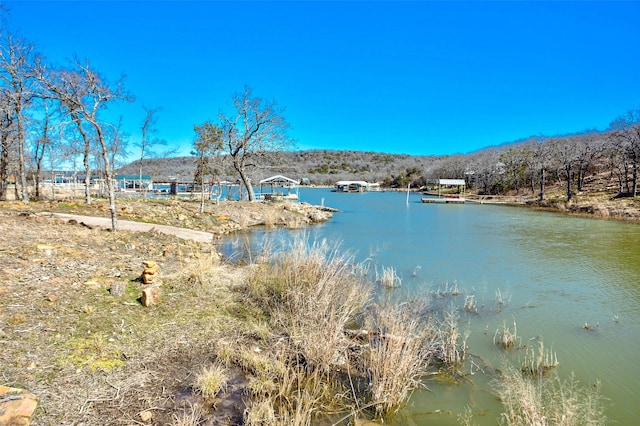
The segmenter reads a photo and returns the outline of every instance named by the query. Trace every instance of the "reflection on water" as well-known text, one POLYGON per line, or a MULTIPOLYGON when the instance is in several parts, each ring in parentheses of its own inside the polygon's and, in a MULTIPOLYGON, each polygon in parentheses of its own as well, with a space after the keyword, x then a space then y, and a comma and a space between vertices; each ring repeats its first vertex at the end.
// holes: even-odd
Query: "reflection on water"
MULTIPOLYGON (((535 344, 540 339, 556 353, 560 363, 556 372, 566 378, 572 373, 587 387, 600 379, 603 395, 609 399, 608 417, 621 424, 633 424, 640 415, 636 399, 640 392, 640 370, 635 366, 640 354, 640 225, 571 217, 519 208, 484 205, 451 205, 421 204, 418 194, 413 193, 407 205, 405 193, 336 194, 326 190, 304 188, 299 194, 302 201, 334 207, 342 211, 327 223, 302 230, 264 230, 234 237, 224 242, 223 250, 226 254, 252 251, 254 256, 259 246, 268 240, 274 248, 286 243, 292 236, 333 241, 354 252, 357 260, 370 263, 371 268, 394 267, 402 279, 402 287, 393 291, 395 297, 426 297, 445 283, 457 282, 462 294, 450 302, 461 307, 466 296, 474 295, 479 313, 460 313, 461 327, 471 331, 467 343, 473 356, 495 369, 507 362, 519 363, 525 351, 506 354, 492 344, 495 330, 515 321, 525 344, 535 344)), ((457 424, 456 416, 469 406, 474 414, 473 422, 480 425, 496 425, 501 409, 490 384, 494 374, 475 371, 467 383, 427 383, 430 390, 416 393, 407 409, 391 422, 397 424, 457 424)))

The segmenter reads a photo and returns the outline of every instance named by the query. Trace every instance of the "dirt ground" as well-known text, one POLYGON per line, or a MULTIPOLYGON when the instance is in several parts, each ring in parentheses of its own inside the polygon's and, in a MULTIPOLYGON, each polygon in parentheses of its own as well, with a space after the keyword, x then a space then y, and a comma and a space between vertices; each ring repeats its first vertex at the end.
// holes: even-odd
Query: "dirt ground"
MULTIPOLYGON (((179 201, 128 201, 117 204, 122 231, 113 233, 91 217, 100 217, 108 224, 109 211, 104 201, 96 199, 90 207, 79 201, 22 203, 18 202, 0 202, 0 346, 2 353, 0 365, 0 385, 23 389, 36 395, 39 404, 33 419, 33 425, 189 424, 187 420, 204 403, 191 391, 194 375, 211 359, 213 351, 229 337, 244 335, 242 294, 237 291, 248 268, 225 263, 215 251, 215 239, 222 235, 247 229, 255 225, 297 227, 331 218, 331 213, 308 206, 296 207, 272 204, 234 202, 208 206, 205 213, 199 213, 199 204, 179 201), (145 260, 155 260, 160 267, 162 299, 158 306, 144 307, 140 301, 142 285, 140 280, 145 260), (111 293, 118 283, 126 290, 121 296, 111 293), (136 221, 138 230, 131 230, 126 221, 136 221)), ((228 408, 197 415, 208 419, 206 424, 236 424, 242 420, 241 395, 220 402, 228 408)), ((226 395, 234 395, 233 387, 242 388, 240 375, 231 385, 226 395)))

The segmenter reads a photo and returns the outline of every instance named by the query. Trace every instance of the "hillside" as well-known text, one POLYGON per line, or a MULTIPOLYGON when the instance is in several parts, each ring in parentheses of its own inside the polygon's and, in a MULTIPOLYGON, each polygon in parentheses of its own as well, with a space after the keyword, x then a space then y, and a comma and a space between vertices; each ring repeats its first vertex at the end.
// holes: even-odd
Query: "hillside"
MULTIPOLYGON (((263 158, 256 158, 257 167, 250 173, 255 181, 278 174, 284 175, 296 179, 308 178, 312 185, 331 185, 339 180, 365 180, 371 182, 391 181, 400 174, 422 175, 424 171, 432 169, 441 157, 429 156, 416 156, 357 151, 312 150, 308 151, 282 152, 263 158)), ((167 181, 175 177, 184 180, 192 179, 195 171, 194 157, 177 157, 173 158, 153 158, 143 160, 143 174, 151 175, 154 181, 167 181)), ((116 170, 117 174, 138 175, 141 162, 135 161, 116 170)), ((223 170, 220 179, 235 180, 236 176, 229 162, 223 162, 223 170)))

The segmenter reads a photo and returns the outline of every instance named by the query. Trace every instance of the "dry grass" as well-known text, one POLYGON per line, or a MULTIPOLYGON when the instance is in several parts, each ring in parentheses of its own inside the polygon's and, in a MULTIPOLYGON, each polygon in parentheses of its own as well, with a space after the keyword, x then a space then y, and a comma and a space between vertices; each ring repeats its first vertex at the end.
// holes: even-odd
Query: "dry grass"
POLYGON ((251 303, 263 312, 269 323, 279 351, 277 358, 285 369, 262 374, 253 368, 251 401, 245 414, 247 424, 312 424, 318 417, 333 413, 369 414, 381 418, 399 409, 420 384, 420 380, 429 366, 439 333, 428 319, 426 305, 416 302, 399 305, 371 303, 372 285, 366 281, 367 269, 324 241, 310 244, 302 239, 294 241, 286 250, 271 255, 268 262, 254 266, 247 285, 251 303))
POLYGON ((437 328, 436 348, 435 356, 444 365, 457 371, 459 370, 464 362, 466 354, 466 341, 467 335, 462 335, 458 328, 459 317, 457 312, 453 309, 449 309, 445 314, 443 319, 437 328))
POLYGON ((217 362, 213 364, 203 368, 196 376, 194 385, 194 389, 201 393, 205 399, 211 399, 217 395, 222 390, 226 389, 228 378, 225 367, 217 362))
POLYGON ((607 424, 602 399, 596 386, 592 387, 580 387, 578 383, 573 376, 568 380, 563 382, 557 377, 541 378, 523 374, 515 368, 506 367, 501 378, 496 384, 497 391, 505 409, 501 417, 501 424, 521 426, 542 426, 551 425, 568 426, 597 425, 607 424))
POLYGON ((544 349, 544 343, 540 340, 538 349, 527 347, 524 361, 521 368, 522 372, 528 375, 536 377, 541 377, 545 375, 559 364, 556 354, 551 350, 544 349))
POLYGON ((437 299, 440 298, 455 297, 461 295, 458 285, 457 280, 452 283, 446 282, 440 285, 440 287, 435 291, 431 293, 431 296, 437 299))
POLYGON ((465 298, 463 306, 463 310, 466 312, 474 314, 478 314, 479 313, 477 305, 477 301, 475 297, 475 295, 466 295, 465 298))
POLYGON ((517 334, 517 325, 514 319, 513 326, 513 331, 503 322, 502 330, 498 329, 496 331, 493 339, 494 345, 501 346, 504 350, 513 349, 519 347, 520 345, 517 341, 521 340, 517 334))
POLYGON ((371 296, 371 285, 365 281, 365 272, 360 265, 354 264, 350 255, 341 253, 335 248, 330 247, 326 241, 308 245, 302 238, 293 242, 287 250, 274 255, 272 260, 255 268, 250 280, 250 293, 254 299, 269 311, 272 326, 284 333, 294 346, 298 347, 307 363, 324 370, 345 362, 345 353, 348 343, 344 331, 357 320, 357 316, 369 301, 371 296))
POLYGON ((394 288, 402 286, 402 280, 397 274, 395 267, 386 267, 382 266, 382 272, 379 274, 376 268, 375 273, 376 276, 375 281, 384 287, 389 288, 394 288))
POLYGON ((416 388, 421 387, 421 379, 432 360, 435 332, 431 323, 427 322, 421 314, 426 312, 426 305, 418 301, 399 305, 384 304, 376 306, 367 328, 377 331, 370 335, 365 369, 370 388, 370 399, 367 404, 374 406, 376 417, 382 417, 398 410, 416 388))

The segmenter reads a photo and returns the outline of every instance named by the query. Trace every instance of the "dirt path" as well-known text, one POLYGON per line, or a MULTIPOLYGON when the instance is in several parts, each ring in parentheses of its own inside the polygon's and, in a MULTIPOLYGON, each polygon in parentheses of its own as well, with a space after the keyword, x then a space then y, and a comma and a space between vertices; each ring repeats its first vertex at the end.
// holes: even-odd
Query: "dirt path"
MULTIPOLYGON (((195 230, 165 225, 156 224, 123 220, 118 220, 118 229, 124 231, 147 232, 157 232, 176 236, 181 239, 192 240, 208 243, 212 242, 213 238, 213 234, 209 232, 195 230)), ((109 229, 111 228, 111 218, 96 217, 70 214, 47 212, 37 213, 38 216, 54 218, 60 219, 68 221, 73 220, 91 227, 99 227, 109 229)))

